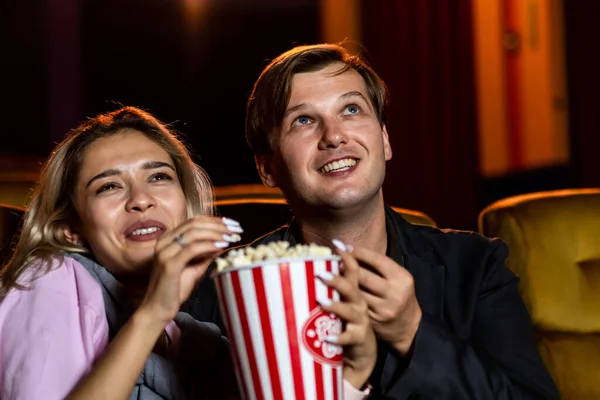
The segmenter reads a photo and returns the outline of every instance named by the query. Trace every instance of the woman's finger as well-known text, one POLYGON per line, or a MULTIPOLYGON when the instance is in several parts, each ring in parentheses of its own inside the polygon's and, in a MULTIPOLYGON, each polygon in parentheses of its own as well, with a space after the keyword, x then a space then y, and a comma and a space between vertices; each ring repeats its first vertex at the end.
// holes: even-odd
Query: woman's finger
POLYGON ((156 250, 159 251, 167 246, 183 233, 184 236, 186 232, 194 229, 203 230, 211 230, 223 234, 231 235, 235 234, 239 235, 243 230, 238 222, 230 219, 204 216, 196 216, 185 221, 177 227, 167 232, 161 236, 157 242, 156 250))
MULTIPOLYGON (((211 228, 195 228, 194 227, 182 232, 174 238, 174 243, 178 244, 180 248, 187 247, 190 243, 201 241, 220 242, 235 243, 241 240, 241 236, 236 233, 232 233, 228 232, 224 233, 220 230, 215 230, 211 228)), ((225 244, 221 244, 221 246, 225 246, 225 244)))
POLYGON ((157 255, 157 262, 165 272, 173 274, 181 273, 182 270, 195 259, 200 259, 205 258, 211 261, 223 252, 228 243, 224 242, 226 246, 219 246, 219 242, 203 241, 196 241, 183 248, 178 244, 174 243, 157 255))

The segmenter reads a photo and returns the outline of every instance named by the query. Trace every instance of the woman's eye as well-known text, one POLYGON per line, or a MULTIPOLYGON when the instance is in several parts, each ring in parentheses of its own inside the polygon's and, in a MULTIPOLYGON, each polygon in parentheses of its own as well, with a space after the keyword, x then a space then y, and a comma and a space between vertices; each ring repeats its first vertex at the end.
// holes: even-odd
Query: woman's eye
POLYGON ((346 105, 345 112, 347 114, 357 114, 360 110, 358 106, 354 105, 348 105, 347 107, 346 105))
POLYGON ((306 125, 310 123, 311 121, 309 117, 305 116, 300 116, 294 120, 294 125, 306 125))
POLYGON ((157 173, 153 175, 152 174, 151 181, 152 181, 173 180, 169 174, 165 173, 157 173))
POLYGON ((118 185, 115 183, 106 183, 96 190, 96 194, 98 194, 118 188, 118 185))

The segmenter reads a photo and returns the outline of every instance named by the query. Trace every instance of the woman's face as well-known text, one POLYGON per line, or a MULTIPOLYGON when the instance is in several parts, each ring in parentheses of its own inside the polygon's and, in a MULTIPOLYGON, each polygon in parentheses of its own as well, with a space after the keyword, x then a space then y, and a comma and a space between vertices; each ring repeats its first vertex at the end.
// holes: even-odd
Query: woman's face
POLYGON ((120 132, 113 136, 100 139, 92 143, 86 150, 76 185, 76 204, 81 223, 78 232, 91 250, 99 263, 117 276, 145 275, 150 272, 156 241, 166 231, 172 229, 185 220, 187 202, 176 172, 174 163, 168 153, 157 144, 138 131, 128 129, 120 132))

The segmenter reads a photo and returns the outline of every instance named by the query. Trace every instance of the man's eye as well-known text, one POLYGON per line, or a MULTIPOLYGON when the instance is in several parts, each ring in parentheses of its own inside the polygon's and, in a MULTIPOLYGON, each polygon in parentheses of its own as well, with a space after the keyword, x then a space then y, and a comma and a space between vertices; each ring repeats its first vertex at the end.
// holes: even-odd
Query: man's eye
POLYGON ((357 114, 360 110, 358 106, 354 105, 348 105, 347 107, 346 105, 345 112, 347 114, 357 114))
POLYGON ((309 117, 305 116, 300 116, 294 120, 294 125, 306 125, 310 123, 311 121, 309 117))

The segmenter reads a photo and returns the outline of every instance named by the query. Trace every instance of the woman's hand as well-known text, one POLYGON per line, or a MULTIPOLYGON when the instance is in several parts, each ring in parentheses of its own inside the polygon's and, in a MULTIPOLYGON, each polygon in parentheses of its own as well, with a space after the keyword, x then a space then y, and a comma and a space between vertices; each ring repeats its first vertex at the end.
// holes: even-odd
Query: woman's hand
POLYGON ((344 379, 355 387, 359 389, 365 385, 375 366, 377 355, 377 342, 368 315, 368 307, 359 289, 358 278, 359 265, 355 258, 348 252, 348 248, 343 243, 337 241, 333 242, 339 250, 339 254, 342 260, 342 274, 337 276, 329 274, 320 275, 319 278, 328 286, 338 291, 343 301, 330 304, 321 303, 322 310, 335 314, 345 322, 345 328, 338 338, 331 338, 330 342, 344 347, 344 365, 343 369, 344 379))
POLYGON ((184 222, 176 228, 162 235, 157 242, 155 252, 154 265, 146 293, 138 309, 143 312, 148 311, 158 322, 166 324, 175 317, 181 305, 190 295, 192 290, 206 271, 209 265, 232 243, 240 240, 239 233, 243 232, 238 222, 225 218, 221 219, 216 217, 196 216, 184 222))

